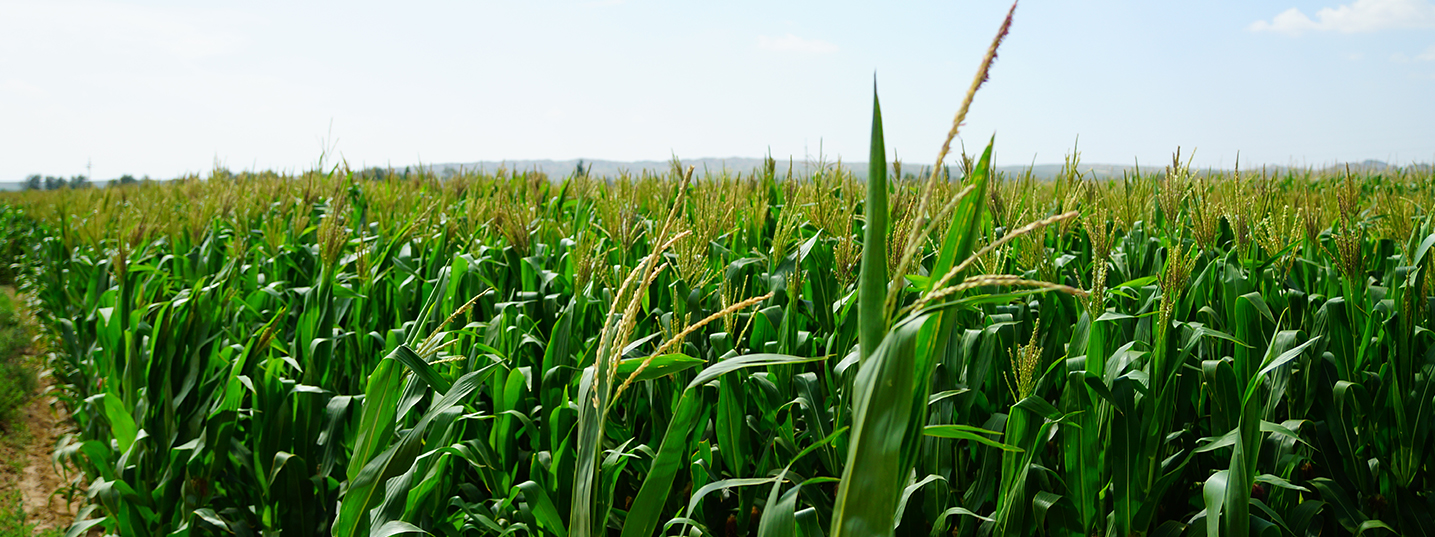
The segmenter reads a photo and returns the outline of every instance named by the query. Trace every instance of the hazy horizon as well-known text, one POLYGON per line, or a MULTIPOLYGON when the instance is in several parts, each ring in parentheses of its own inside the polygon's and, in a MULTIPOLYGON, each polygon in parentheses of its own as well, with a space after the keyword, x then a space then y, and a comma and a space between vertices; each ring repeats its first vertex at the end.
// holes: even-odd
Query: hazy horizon
MULTIPOLYGON (((439 175, 457 171, 473 171, 492 173, 501 167, 514 171, 540 171, 552 177, 567 177, 581 162, 591 175, 613 177, 625 172, 636 173, 643 170, 666 171, 671 167, 671 160, 615 161, 599 159, 514 159, 506 160, 416 164, 405 166, 390 166, 350 167, 351 171, 378 169, 401 171, 408 169, 425 168, 439 175)), ((749 173, 762 165, 763 158, 739 157, 678 159, 683 166, 694 166, 699 173, 749 173)), ((1360 169, 1413 168, 1427 169, 1435 166, 1432 162, 1390 163, 1372 159, 1356 162, 1330 163, 1317 166, 1255 165, 1241 164, 1242 171, 1268 169, 1275 171, 1287 169, 1330 170, 1349 165, 1360 169)), ((800 175, 810 174, 818 165, 830 167, 839 165, 861 179, 866 177, 867 161, 810 161, 776 159, 779 175, 792 171, 800 175)), ((997 171, 1009 174, 1031 173, 1038 178, 1047 179, 1057 176, 1065 167, 1064 163, 997 164, 997 171)), ((1079 162, 1077 168, 1081 172, 1095 178, 1112 178, 1137 167, 1136 163, 1127 164, 1079 162)), ((932 163, 902 162, 904 174, 922 175, 930 172, 932 163)), ((0 190, 23 190, 24 181, 0 181, 0 190)), ((1168 166, 1169 162, 1138 165, 1144 172, 1157 172, 1168 166)), ((103 186, 119 177, 89 178, 92 185, 103 186)), ((233 173, 273 171, 287 173, 306 170, 246 170, 224 168, 233 173)), ((157 177, 128 174, 137 179, 169 181, 180 177, 157 177)), ((1231 168, 1196 167, 1196 172, 1230 172, 1231 168)), ((208 178, 209 172, 195 174, 202 178, 208 178)), ((331 169, 339 164, 330 163, 325 169, 331 169)))
MULTIPOLYGON (((881 92, 889 157, 921 163, 932 159, 1009 4, 920 1, 874 7, 858 2, 678 4, 640 0, 569 1, 552 4, 444 1, 399 7, 369 1, 320 6, 267 0, 237 4, 196 4, 174 1, 55 0, 0 3, 0 181, 19 181, 29 174, 170 177, 214 168, 296 170, 312 167, 322 151, 355 167, 511 159, 666 160, 670 155, 792 155, 795 159, 866 160, 874 73, 881 92)), ((1004 164, 1057 163, 1075 147, 1087 163, 1166 163, 1179 145, 1198 167, 1285 165, 1315 166, 1372 159, 1396 163, 1435 161, 1435 4, 1430 0, 1294 0, 1176 4, 1120 0, 1098 4, 1029 0, 1022 3, 987 84, 976 97, 960 139, 975 153, 995 133, 997 161, 1004 164)))

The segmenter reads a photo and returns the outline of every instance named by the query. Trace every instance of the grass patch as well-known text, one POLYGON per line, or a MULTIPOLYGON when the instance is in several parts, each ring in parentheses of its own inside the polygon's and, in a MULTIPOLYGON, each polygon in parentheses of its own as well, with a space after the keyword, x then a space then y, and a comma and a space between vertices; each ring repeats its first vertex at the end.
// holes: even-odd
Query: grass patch
POLYGON ((16 310, 14 299, 7 293, 0 293, 0 437, 10 441, 17 431, 12 421, 16 409, 29 400, 33 395, 37 386, 37 375, 32 366, 27 363, 24 351, 29 347, 29 333, 16 310))
POLYGON ((64 535, 61 531, 53 528, 37 531, 34 524, 27 523, 27 518, 25 514, 21 497, 18 491, 0 492, 0 537, 48 537, 64 535))

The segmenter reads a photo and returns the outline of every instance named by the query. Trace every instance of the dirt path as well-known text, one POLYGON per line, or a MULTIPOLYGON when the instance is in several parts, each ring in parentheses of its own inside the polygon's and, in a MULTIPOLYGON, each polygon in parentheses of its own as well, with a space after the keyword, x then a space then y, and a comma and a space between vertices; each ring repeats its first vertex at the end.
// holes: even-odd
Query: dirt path
MULTIPOLYGON (((55 528, 63 532, 71 523, 83 497, 77 497, 74 504, 67 504, 64 492, 69 486, 52 459, 57 440, 68 431, 69 419, 63 408, 47 393, 54 380, 42 372, 40 392, 17 412, 11 428, 15 434, 5 436, 0 445, 0 490, 20 490, 27 522, 39 530, 55 528)), ((13 289, 6 287, 2 291, 13 297, 13 289)), ((31 356, 39 368, 39 358, 31 356)))
POLYGON ((39 395, 29 402, 21 413, 20 419, 24 424, 22 429, 30 441, 17 449, 13 446, 3 447, 0 451, 11 451, 4 454, 4 459, 11 462, 6 470, 13 470, 15 465, 24 464, 14 476, 6 476, 6 481, 14 481, 15 488, 21 492, 28 523, 36 525, 36 529, 55 528, 64 531, 74 519, 74 509, 80 505, 67 505, 63 492, 67 484, 51 459, 57 441, 66 431, 67 416, 52 403, 53 399, 47 395, 39 395))

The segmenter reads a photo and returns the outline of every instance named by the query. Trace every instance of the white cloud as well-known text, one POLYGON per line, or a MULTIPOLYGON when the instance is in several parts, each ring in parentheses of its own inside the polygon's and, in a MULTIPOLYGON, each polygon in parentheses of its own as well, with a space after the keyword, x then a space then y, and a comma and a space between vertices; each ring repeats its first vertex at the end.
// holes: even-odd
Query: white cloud
POLYGON ((795 52, 819 54, 836 52, 838 48, 835 44, 817 39, 804 39, 789 33, 782 37, 774 38, 766 36, 759 36, 757 40, 759 48, 772 51, 783 52, 795 52))
POLYGON ((1316 12, 1314 20, 1297 8, 1291 8, 1278 14, 1270 21, 1260 20, 1251 24, 1247 29, 1258 32, 1267 31, 1296 37, 1306 32, 1334 31, 1344 33, 1370 32, 1398 28, 1435 28, 1435 6, 1428 0, 1357 0, 1353 3, 1332 8, 1323 8, 1316 12))
POLYGON ((1412 58, 1403 53, 1398 52, 1393 54, 1390 60, 1396 63, 1405 63, 1416 62, 1435 61, 1435 46, 1434 44, 1412 58))

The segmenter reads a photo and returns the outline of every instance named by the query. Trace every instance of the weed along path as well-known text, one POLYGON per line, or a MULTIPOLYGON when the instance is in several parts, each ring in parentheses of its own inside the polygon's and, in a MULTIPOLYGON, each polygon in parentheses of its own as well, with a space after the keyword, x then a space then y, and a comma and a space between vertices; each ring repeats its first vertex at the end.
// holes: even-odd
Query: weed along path
MULTIPOLYGON (((48 375, 42 375, 36 394, 14 412, 0 433, 0 460, 4 463, 0 470, 0 491, 14 491, 19 493, 19 500, 24 513, 24 521, 5 519, 4 524, 22 524, 39 535, 59 535, 72 523, 76 504, 67 504, 66 481, 53 461, 52 455, 58 439, 68 430, 69 416, 48 391, 52 381, 48 375)), ((10 356, 38 370, 42 364, 32 344, 29 348, 10 351, 21 356, 10 356)), ((22 303, 14 297, 14 290, 8 286, 0 288, 13 305, 22 303)), ((4 498, 7 513, 14 513, 14 497, 4 498)), ((15 528, 5 527, 7 531, 15 528)))

